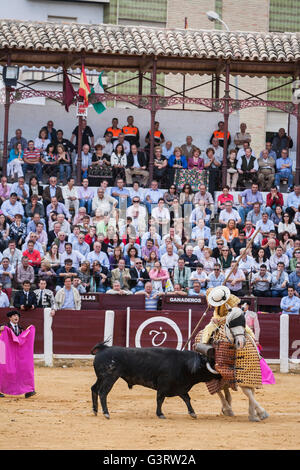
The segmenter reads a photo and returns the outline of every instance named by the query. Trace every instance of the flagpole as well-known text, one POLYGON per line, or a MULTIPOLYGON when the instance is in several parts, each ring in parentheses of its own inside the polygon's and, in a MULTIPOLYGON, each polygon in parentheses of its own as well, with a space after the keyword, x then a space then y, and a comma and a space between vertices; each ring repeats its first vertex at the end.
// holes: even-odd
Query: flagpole
POLYGON ((76 180, 77 184, 80 184, 81 182, 81 174, 82 154, 82 116, 79 116, 78 119, 78 138, 77 143, 78 141, 77 150, 77 173, 76 180))

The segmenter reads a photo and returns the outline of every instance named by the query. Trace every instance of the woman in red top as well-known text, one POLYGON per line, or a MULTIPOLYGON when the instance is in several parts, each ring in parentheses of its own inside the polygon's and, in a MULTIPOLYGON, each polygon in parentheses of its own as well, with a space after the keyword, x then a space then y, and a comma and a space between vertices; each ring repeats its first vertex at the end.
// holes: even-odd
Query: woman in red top
POLYGON ((222 194, 219 195, 217 199, 218 211, 219 212, 224 209, 225 209, 225 203, 228 201, 233 202, 233 197, 229 192, 230 189, 228 185, 224 186, 222 190, 222 194))

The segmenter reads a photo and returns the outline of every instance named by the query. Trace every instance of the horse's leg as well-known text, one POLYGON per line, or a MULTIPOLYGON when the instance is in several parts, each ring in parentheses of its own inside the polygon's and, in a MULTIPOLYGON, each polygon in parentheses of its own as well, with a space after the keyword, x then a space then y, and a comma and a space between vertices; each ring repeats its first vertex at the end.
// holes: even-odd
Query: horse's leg
POLYGON ((226 416, 233 416, 233 413, 230 405, 227 401, 225 397, 222 392, 223 391, 218 391, 220 392, 217 392, 219 397, 221 401, 222 407, 222 413, 226 416))
POLYGON ((190 401, 190 397, 188 393, 187 393, 180 395, 180 397, 185 403, 188 409, 188 411, 189 415, 193 418, 197 418, 197 416, 194 411, 193 407, 191 405, 190 401))
POLYGON ((91 387, 92 397, 92 399, 93 411, 96 416, 98 412, 98 379, 95 384, 91 387))
POLYGON ((98 392, 100 399, 101 404, 103 413, 106 418, 109 419, 110 417, 107 405, 107 396, 116 381, 118 380, 119 376, 110 375, 106 377, 100 382, 99 383, 98 392))
POLYGON ((165 394, 164 396, 161 392, 157 392, 157 404, 156 415, 161 419, 165 419, 165 417, 163 413, 161 408, 164 400, 165 398, 165 394))
POLYGON ((254 398, 253 393, 253 389, 248 387, 241 387, 242 390, 244 394, 248 397, 249 403, 249 421, 257 422, 268 417, 268 415, 265 411, 258 403, 254 398), (257 414, 256 412, 257 409, 257 414))
POLYGON ((231 410, 231 412, 230 416, 234 416, 234 414, 231 406, 232 402, 232 398, 229 387, 226 383, 224 386, 224 388, 225 398, 231 410))

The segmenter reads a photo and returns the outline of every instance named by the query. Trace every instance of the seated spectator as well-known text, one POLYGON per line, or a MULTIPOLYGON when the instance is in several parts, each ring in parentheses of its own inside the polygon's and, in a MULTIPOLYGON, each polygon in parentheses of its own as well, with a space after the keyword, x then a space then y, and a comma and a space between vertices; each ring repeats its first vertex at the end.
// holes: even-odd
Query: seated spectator
POLYGON ((130 269, 131 268, 135 266, 135 263, 138 256, 138 251, 135 246, 130 246, 124 259, 125 261, 125 266, 130 269))
MULTIPOLYGON (((279 223, 283 221, 283 210, 281 206, 276 206, 275 210, 276 211, 271 214, 270 219, 273 223, 276 231, 278 232, 278 229, 279 223)), ((266 209, 267 211, 267 208, 266 209)))
MULTIPOLYGON (((153 290, 156 292, 164 292, 164 291, 166 284, 170 277, 168 269, 163 267, 161 262, 160 261, 156 261, 153 268, 149 271, 149 276, 152 283, 153 290)), ((174 268, 176 264, 174 262, 174 268)))
POLYGON ((169 157, 168 162, 168 168, 169 166, 168 173, 169 183, 173 185, 175 177, 176 170, 184 169, 188 169, 188 164, 186 158, 182 153, 182 151, 180 147, 175 147, 174 150, 174 154, 169 157))
POLYGON ((271 217, 272 214, 275 213, 277 207, 282 207, 284 204, 282 193, 279 192, 276 186, 272 186, 269 193, 267 194, 266 199, 266 207, 265 209, 269 216, 271 217))
POLYGON ((140 204, 140 200, 137 195, 132 198, 132 205, 127 208, 126 212, 126 216, 132 218, 132 222, 134 227, 139 234, 144 234, 146 230, 146 227, 148 216, 146 209, 143 205, 140 204))
POLYGON ((209 147, 206 151, 206 156, 204 156, 204 168, 208 173, 209 171, 209 191, 212 195, 217 190, 219 186, 220 170, 223 160, 223 158, 218 158, 213 147, 209 147))
POLYGON ((290 262, 289 267, 291 272, 294 272, 296 269, 297 264, 299 264, 300 266, 300 250, 299 248, 295 248, 297 249, 294 249, 293 256, 294 257, 290 258, 290 262))
POLYGON ((144 201, 144 193, 143 188, 142 190, 140 184, 138 181, 134 181, 132 187, 129 188, 129 190, 131 201, 135 197, 139 198, 141 203, 145 202, 144 201))
POLYGON ((177 266, 175 266, 173 275, 174 285, 176 284, 180 284, 180 286, 184 289, 188 289, 188 288, 191 284, 190 285, 190 280, 192 272, 190 267, 186 266, 185 265, 185 261, 183 258, 179 258, 178 261, 177 266))
POLYGON ((7 247, 9 239, 9 231, 10 227, 4 214, 2 213, 0 213, 0 252, 2 252, 7 247))
MULTIPOLYGON (((268 151, 268 155, 274 159, 276 163, 277 156, 275 151, 273 150, 272 149, 272 142, 267 141, 265 145, 265 149, 268 151)), ((262 156, 263 150, 262 152, 261 150, 260 155, 260 159, 262 156)))
POLYGON ((187 204, 193 204, 194 197, 194 193, 193 192, 190 184, 186 183, 183 187, 181 192, 179 196, 179 201, 180 205, 187 204))
POLYGON ((224 275, 221 271, 221 267, 220 264, 216 263, 215 263, 213 267, 213 271, 207 275, 207 288, 211 288, 223 285, 225 280, 225 276, 224 275))
POLYGON ((105 212, 110 213, 112 209, 116 207, 118 203, 117 199, 108 195, 105 195, 104 190, 103 188, 99 187, 97 191, 97 194, 93 197, 92 204, 92 209, 94 212, 98 209, 100 209, 103 215, 105 212))
MULTIPOLYGON (((81 172, 82 178, 87 178, 88 174, 88 171, 91 166, 92 162, 92 155, 90 152, 90 147, 87 143, 82 146, 81 159, 81 172)), ((78 158, 77 154, 75 158, 74 164, 77 165, 78 158)))
POLYGON ((125 171, 127 164, 127 156, 124 147, 120 142, 115 148, 115 149, 111 156, 110 163, 111 161, 113 180, 115 181, 120 178, 124 180, 125 180, 125 171))
POLYGON ((278 227, 278 234, 281 235, 285 232, 288 232, 290 236, 290 237, 294 237, 297 235, 297 231, 296 226, 294 222, 293 223, 290 216, 287 212, 283 214, 283 220, 279 222, 278 227))
MULTIPOLYGON (((113 142, 113 153, 116 153, 117 147, 117 146, 122 145, 125 156, 126 156, 130 153, 130 149, 131 145, 130 143, 125 137, 124 133, 120 133, 118 137, 118 139, 113 142)), ((137 147, 139 147, 138 145, 137 147)), ((111 163, 112 165, 112 162, 111 163)))
POLYGON ((145 310, 152 310, 153 311, 158 309, 158 302, 163 293, 155 290, 152 285, 150 281, 145 284, 145 289, 144 291, 140 291, 135 294, 138 294, 145 295, 145 310))
POLYGON ((238 257, 240 255, 241 249, 246 247, 247 243, 245 236, 245 232, 243 230, 239 230, 238 235, 238 237, 233 238, 230 244, 230 250, 234 258, 238 257))
POLYGON ((151 183, 150 189, 146 190, 145 195, 145 203, 149 214, 151 214, 151 211, 153 207, 157 204, 159 199, 164 197, 163 196, 163 192, 158 188, 158 181, 156 180, 152 180, 151 183))
POLYGON ((240 126, 240 132, 235 133, 234 142, 236 149, 238 149, 242 148, 244 142, 247 142, 249 145, 251 142, 251 136, 250 134, 246 132, 247 127, 246 123, 241 123, 240 126))
MULTIPOLYGON (((243 155, 244 156, 246 152, 246 150, 251 148, 249 143, 248 142, 244 142, 242 146, 243 147, 239 149, 237 153, 237 161, 240 161, 243 155)), ((255 157, 255 153, 252 148, 252 156, 255 157)))
POLYGON ((71 215, 63 203, 59 202, 58 201, 56 196, 52 197, 51 196, 51 201, 49 205, 47 205, 46 209, 46 213, 47 217, 49 217, 51 212, 56 212, 56 214, 57 214, 61 213, 65 215, 66 218, 70 223, 72 219, 71 215))
POLYGON ((233 258, 232 254, 231 254, 228 246, 222 246, 220 255, 217 259, 217 261, 221 266, 222 270, 224 271, 230 267, 233 260, 233 258))
POLYGON ((112 132, 106 132, 103 138, 98 138, 95 144, 95 147, 100 144, 102 147, 103 154, 105 154, 109 156, 112 154, 113 150, 113 145, 112 140, 113 136, 112 132))
POLYGON ((218 196, 217 201, 218 212, 220 212, 225 209, 225 205, 227 202, 231 202, 232 205, 232 207, 234 202, 233 197, 229 192, 230 189, 228 185, 225 185, 222 189, 222 193, 218 196))
POLYGON ((138 151, 138 147, 134 144, 131 145, 131 150, 127 156, 127 166, 125 170, 126 182, 129 187, 133 184, 133 179, 132 181, 133 176, 142 176, 142 183, 141 183, 144 187, 148 187, 147 186, 149 175, 147 168, 147 162, 144 152, 138 151))
POLYGON ((204 269, 204 267, 202 263, 198 263, 196 266, 196 270, 192 271, 189 278, 189 287, 193 287, 195 281, 200 282, 201 288, 201 293, 205 294, 206 292, 207 278, 208 278, 207 274, 204 269))
POLYGON ((273 271, 277 270, 277 265, 279 262, 283 262, 286 269, 288 269, 289 265, 289 259, 287 255, 283 253, 283 250, 281 246, 277 246, 275 253, 276 254, 271 255, 269 259, 270 267, 270 269, 273 273, 273 271))
MULTIPOLYGON (((47 147, 51 142, 52 141, 48 138, 48 134, 45 128, 42 128, 39 133, 38 137, 34 140, 34 147, 40 151, 40 155, 42 156, 45 155, 47 147)), ((30 142, 31 141, 28 141, 28 146, 30 142)))
POLYGON ((29 196, 29 186, 25 183, 25 179, 22 175, 21 177, 19 177, 17 182, 13 183, 11 187, 11 194, 13 193, 17 194, 17 198, 23 205, 27 203, 29 196))
POLYGON ((130 282, 130 288, 133 294, 134 294, 139 291, 144 290, 146 282, 150 281, 150 278, 148 272, 143 266, 142 260, 140 258, 136 258, 135 262, 135 266, 130 268, 129 272, 131 277, 130 282))
POLYGON ((59 171, 59 177, 61 184, 63 184, 65 176, 65 172, 66 174, 67 181, 71 176, 72 170, 72 163, 70 155, 66 148, 63 144, 58 144, 56 148, 57 154, 57 163, 59 171))
POLYGON ((268 150, 264 150, 261 157, 257 159, 258 167, 258 183, 261 191, 270 191, 271 188, 274 182, 275 168, 276 164, 274 159, 269 155, 268 150))
POLYGON ((31 286, 31 282, 28 280, 24 280, 22 283, 22 290, 16 292, 15 295, 13 304, 15 308, 22 310, 33 310, 37 305, 37 300, 35 295, 34 292, 30 291, 31 286))
POLYGON ((294 217, 297 212, 300 205, 300 185, 296 184, 294 187, 294 191, 290 194, 288 196, 287 200, 286 209, 284 210, 290 214, 291 218, 295 218, 294 217))
POLYGON ((157 253, 155 251, 151 251, 150 255, 148 259, 145 264, 145 266, 148 272, 150 272, 154 267, 156 262, 159 261, 157 253))
POLYGON ((64 138, 64 134, 62 130, 60 129, 58 129, 56 133, 56 150, 58 146, 59 145, 63 145, 65 152, 67 152, 70 156, 72 153, 75 149, 75 147, 69 139, 64 138))
POLYGON ((239 267, 239 265, 237 261, 232 261, 231 264, 230 268, 228 268, 225 272, 226 285, 235 296, 241 297, 245 295, 245 291, 243 288, 243 284, 246 280, 246 278, 244 272, 239 267))
POLYGON ((54 175, 56 176, 58 168, 58 158, 56 153, 55 152, 55 146, 52 142, 48 144, 48 145, 45 152, 41 155, 41 162, 43 166, 43 170, 44 170, 47 176, 54 175))
POLYGON ((63 266, 66 259, 70 259, 72 260, 72 264, 75 269, 78 270, 80 264, 85 260, 85 256, 83 255, 78 251, 74 249, 71 243, 67 242, 66 244, 65 242, 65 252, 61 254, 61 266, 63 266))
POLYGON ((163 198, 168 208, 171 209, 174 199, 178 199, 179 195, 178 197, 177 189, 175 184, 171 184, 171 185, 167 191, 165 191, 163 198))
POLYGON ((300 295, 300 263, 299 261, 296 265, 295 269, 296 270, 289 274, 289 285, 293 286, 293 287, 295 291, 295 294, 298 298, 300 295))
POLYGON ((89 253, 86 259, 90 262, 90 266, 92 267, 92 265, 95 260, 100 262, 101 265, 104 266, 109 269, 109 262, 108 257, 106 253, 102 251, 102 246, 100 242, 96 241, 95 241, 93 246, 93 250, 89 253))
MULTIPOLYGON (((274 238, 269 238, 268 240, 267 238, 267 243, 263 244, 262 243, 262 248, 265 249, 266 255, 268 259, 269 260, 271 256, 275 256, 276 254, 276 249, 278 245, 279 247, 279 241, 274 238)), ((271 268, 270 269, 271 271, 271 268)))
POLYGON ((192 144, 193 140, 194 139, 190 136, 187 136, 186 139, 186 143, 182 145, 181 144, 182 155, 184 155, 185 156, 187 160, 193 156, 193 152, 198 148, 196 146, 192 144))
POLYGON ((201 288, 201 282, 198 281, 194 281, 193 283, 193 287, 189 289, 188 294, 189 296, 196 297, 203 295, 205 295, 206 289, 201 288))
POLYGON ((14 145, 16 146, 10 150, 9 156, 7 164, 7 176, 12 178, 10 179, 14 180, 15 178, 16 173, 18 177, 22 177, 24 176, 23 171, 23 165, 24 163, 23 158, 24 152, 22 148, 22 144, 18 142, 18 144, 14 145))
POLYGON ((56 272, 57 276, 56 289, 56 292, 64 286, 64 281, 67 277, 68 278, 72 279, 78 275, 78 271, 73 267, 71 259, 66 259, 64 263, 64 266, 61 266, 56 272))
POLYGON ((10 306, 10 302, 8 296, 3 290, 3 285, 1 281, 0 284, 0 308, 6 308, 10 306))
POLYGON ((82 187, 81 187, 77 189, 78 193, 79 205, 79 209, 81 208, 85 208, 88 215, 91 215, 92 207, 92 203, 94 196, 94 189, 89 187, 89 185, 88 178, 84 178, 82 181, 82 187))
POLYGON ((40 218, 40 219, 44 219, 45 215, 44 205, 40 202, 37 194, 32 194, 30 201, 26 204, 25 209, 25 214, 28 219, 32 219, 34 218, 34 214, 39 214, 40 218))
POLYGON ((211 234, 211 230, 209 227, 205 226, 205 223, 203 219, 199 219, 197 222, 197 225, 192 229, 191 236, 191 240, 193 240, 194 241, 199 239, 200 238, 204 240, 207 245, 211 234))
MULTIPOLYGON (((222 239, 222 236, 223 230, 221 226, 217 226, 215 230, 215 234, 211 236, 209 240, 208 247, 212 250, 214 250, 218 245, 218 240, 222 239)), ((225 239, 222 240, 226 242, 227 245, 227 243, 225 239)))
MULTIPOLYGON (((213 271, 213 268, 216 260, 215 259, 212 255, 212 251, 209 247, 205 246, 204 245, 202 252, 202 257, 200 260, 203 265, 204 269, 204 270, 207 274, 213 271)), ((194 254, 196 254, 195 249, 194 250, 194 254)))
POLYGON ((229 153, 229 157, 227 159, 227 185, 230 189, 231 191, 237 189, 237 186, 239 174, 237 168, 238 159, 237 158, 237 152, 235 149, 231 149, 229 153))
POLYGON ((53 293, 48 287, 47 282, 45 279, 40 279, 39 283, 38 284, 38 289, 34 290, 34 293, 37 300, 37 308, 51 308, 51 315, 53 316, 55 313, 55 301, 53 293))
POLYGON ((81 310, 81 298, 79 293, 77 289, 72 286, 72 278, 67 276, 64 279, 64 286, 58 290, 55 296, 55 310, 67 309, 70 310, 81 310))
POLYGON ((219 215, 219 222, 222 226, 226 226, 229 220, 234 220, 236 224, 241 224, 241 218, 237 210, 232 208, 234 207, 233 206, 232 201, 227 200, 224 205, 224 207, 221 211, 219 215))
POLYGON ((194 169, 199 170, 203 170, 204 168, 204 160, 200 157, 201 153, 201 151, 199 148, 195 147, 192 153, 191 157, 188 158, 188 169, 190 170, 194 169))
POLYGON ((247 148, 245 153, 237 163, 236 167, 238 171, 239 175, 238 180, 238 185, 245 188, 249 182, 253 183, 257 183, 257 179, 258 163, 256 158, 252 154, 252 148, 247 148))
POLYGON ((277 270, 272 272, 271 279, 272 284, 271 285, 271 293, 272 297, 282 297, 287 295, 287 286, 289 281, 289 277, 287 273, 285 271, 285 266, 283 262, 278 262, 277 265, 277 270))
POLYGON ((251 285, 253 288, 253 295, 256 297, 270 297, 271 295, 270 287, 272 278, 271 279, 271 275, 268 271, 267 273, 267 268, 265 264, 261 264, 259 271, 253 275, 251 281, 251 285))
MULTIPOLYGON (((39 148, 35 148, 35 145, 32 139, 28 141, 28 146, 24 151, 23 158, 24 162, 23 167, 23 173, 26 174, 28 170, 32 170, 37 176, 39 182, 42 183, 42 172, 41 155, 41 151, 39 148)), ((51 142, 49 141, 48 141, 46 146, 51 142)))
POLYGON ((90 247, 85 241, 85 237, 84 233, 79 233, 77 239, 72 244, 74 250, 78 252, 79 252, 85 259, 90 251, 90 247))
POLYGON ((261 220, 258 220, 256 224, 256 230, 259 228, 263 236, 267 236, 270 231, 275 229, 273 222, 270 220, 267 212, 264 212, 263 211, 261 220))
POLYGON ((5 201, 9 199, 10 191, 10 186, 8 185, 7 178, 6 176, 2 176, 0 182, 0 206, 5 201))
POLYGON ((126 211, 127 207, 131 204, 130 195, 128 189, 124 187, 124 179, 120 178, 118 178, 116 182, 117 186, 113 187, 111 190, 111 194, 118 202, 117 206, 122 212, 122 210, 126 211))
POLYGON ((45 186, 42 196, 43 202, 45 206, 45 207, 51 203, 51 201, 52 197, 56 197, 57 201, 61 203, 65 202, 64 201, 62 193, 62 189, 58 186, 57 181, 57 177, 53 176, 49 178, 49 186, 45 186))
POLYGON ((131 295, 132 293, 129 289, 125 288, 121 288, 121 286, 120 281, 116 280, 112 282, 112 289, 108 289, 106 292, 106 294, 120 295, 131 295))
POLYGON ((158 205, 152 211, 152 220, 155 225, 156 225, 159 235, 163 237, 168 231, 169 230, 170 218, 170 214, 169 210, 166 206, 165 208, 165 203, 163 198, 162 198, 158 200, 158 205))
MULTIPOLYGON (((197 256, 194 254, 193 253, 193 246, 191 245, 187 245, 185 251, 185 252, 180 258, 184 260, 184 263, 185 267, 188 267, 194 270, 199 261, 197 256)), ((163 256, 162 258, 162 263, 163 261, 163 256)))
POLYGON ((199 190, 195 195, 193 204, 196 205, 203 201, 205 206, 205 210, 207 214, 211 214, 211 217, 213 220, 214 216, 214 201, 211 194, 206 190, 206 186, 202 183, 199 187, 199 190))
POLYGON ((282 150, 292 148, 293 146, 293 141, 290 136, 287 135, 284 128, 280 128, 277 134, 273 137, 272 142, 272 148, 276 153, 278 159, 282 154, 282 150))
POLYGON ((253 204, 253 209, 249 211, 247 217, 246 222, 251 222, 252 226, 254 226, 256 229, 256 224, 260 221, 262 220, 262 214, 263 212, 260 203, 259 204, 258 202, 253 204))
MULTIPOLYGON (((165 142, 165 138, 163 134, 159 129, 159 124, 161 124, 157 121, 155 121, 154 126, 154 146, 161 145, 165 142)), ((145 138, 146 146, 145 148, 150 148, 150 144, 151 130, 149 130, 145 138)))
POLYGON ((226 226, 223 230, 222 233, 222 237, 228 242, 226 243, 230 243, 232 242, 234 238, 238 237, 239 233, 239 231, 234 220, 233 219, 229 219, 226 226))
POLYGON ((8 146, 8 150, 14 149, 17 144, 21 144, 22 146, 22 150, 25 150, 27 146, 27 140, 23 137, 22 136, 22 130, 20 129, 16 129, 15 134, 15 136, 11 138, 8 146))
POLYGON ((45 260, 43 260, 37 274, 38 279, 42 279, 45 280, 50 290, 54 290, 55 289, 56 281, 56 275, 55 271, 51 268, 51 266, 49 262, 45 260))
POLYGON ((251 255, 251 251, 246 251, 246 248, 241 248, 240 253, 241 257, 239 261, 239 268, 243 271, 245 275, 247 280, 252 273, 256 271, 256 263, 254 259, 251 255))
MULTIPOLYGON (((224 121, 219 121, 218 124, 218 129, 214 131, 210 139, 210 143, 212 143, 213 138, 217 138, 219 142, 219 144, 223 149, 224 145, 224 137, 225 139, 224 128, 225 128, 224 121)), ((229 132, 227 132, 227 145, 229 148, 231 141, 231 136, 229 132)))
POLYGON ((278 190, 280 190, 280 183, 281 179, 287 179, 288 181, 288 192, 291 192, 292 190, 294 180, 292 170, 292 165, 293 165, 292 161, 288 156, 288 150, 284 148, 281 152, 281 157, 276 160, 276 164, 275 185, 276 185, 278 190))
POLYGON ((91 273, 90 284, 90 288, 91 292, 95 292, 104 293, 109 289, 111 277, 111 274, 107 268, 101 265, 99 261, 94 261, 92 266, 91 273))
POLYGON ((282 310, 282 314, 299 314, 300 304, 300 299, 295 294, 295 290, 293 286, 288 285, 288 295, 282 298, 281 300, 280 307, 282 310))
POLYGON ((16 248, 16 243, 14 239, 10 239, 8 243, 8 248, 6 248, 3 252, 3 257, 7 257, 8 258, 11 265, 15 268, 16 268, 17 264, 21 262, 22 256, 22 252, 20 249, 16 248))
POLYGON ((77 214, 79 207, 79 199, 77 189, 75 185, 75 181, 73 177, 69 177, 71 178, 68 178, 67 183, 62 189, 64 204, 67 212, 70 212, 70 208, 74 209, 75 215, 77 214))
POLYGON ((28 241, 27 245, 27 249, 23 252, 23 257, 27 257, 28 259, 29 265, 33 267, 34 268, 36 273, 41 264, 41 255, 39 251, 35 249, 34 248, 34 242, 32 241, 28 241))
POLYGON ((130 290, 130 282, 131 278, 130 274, 129 269, 125 267, 125 260, 121 259, 120 258, 117 268, 111 271, 111 279, 112 285, 115 280, 119 281, 122 290, 124 288, 130 290))
POLYGON ((92 156, 91 166, 89 167, 88 172, 89 176, 99 176, 103 177, 112 178, 112 169, 110 161, 110 153, 109 155, 103 152, 103 147, 100 143, 95 146, 95 151, 92 156))
MULTIPOLYGON (((86 292, 89 292, 91 289, 91 276, 90 263, 87 261, 83 261, 78 271, 78 277, 81 281, 81 285, 85 288, 86 292)), ((100 262, 99 264, 100 268, 101 268, 100 262)), ((96 260, 95 264, 98 263, 96 260)))
POLYGON ((162 146, 162 153, 168 160, 172 154, 173 156, 174 151, 174 147, 171 141, 166 141, 162 146))
POLYGON ((160 185, 164 184, 167 173, 168 159, 163 155, 162 154, 162 150, 160 146, 156 146, 154 149, 153 166, 153 178, 160 183, 160 185))
POLYGON ((145 246, 142 247, 141 252, 142 259, 147 263, 150 259, 151 254, 153 251, 158 259, 159 255, 159 252, 157 246, 154 245, 154 240, 150 238, 146 240, 146 242, 145 246))
POLYGON ((206 208, 204 200, 200 200, 196 207, 194 208, 190 214, 189 221, 193 228, 197 224, 199 220, 204 220, 206 225, 209 226, 209 224, 211 216, 211 212, 210 210, 206 208))

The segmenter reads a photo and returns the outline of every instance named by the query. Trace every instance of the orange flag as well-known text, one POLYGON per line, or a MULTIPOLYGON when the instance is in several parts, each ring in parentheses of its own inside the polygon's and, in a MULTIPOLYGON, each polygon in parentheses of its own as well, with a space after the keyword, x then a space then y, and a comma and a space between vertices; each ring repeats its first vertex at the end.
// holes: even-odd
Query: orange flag
POLYGON ((84 66, 82 66, 81 76, 80 80, 80 84, 78 92, 79 96, 81 96, 83 97, 85 106, 88 107, 89 103, 88 100, 88 96, 90 93, 90 87, 87 80, 86 74, 84 68, 84 66))

